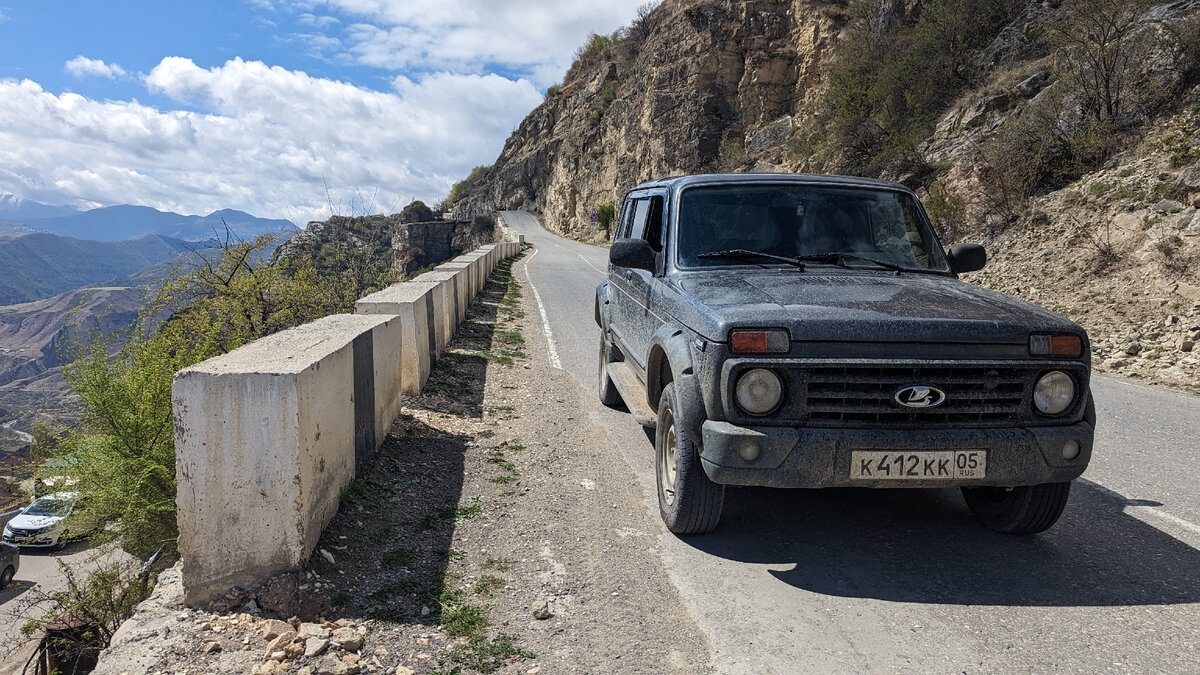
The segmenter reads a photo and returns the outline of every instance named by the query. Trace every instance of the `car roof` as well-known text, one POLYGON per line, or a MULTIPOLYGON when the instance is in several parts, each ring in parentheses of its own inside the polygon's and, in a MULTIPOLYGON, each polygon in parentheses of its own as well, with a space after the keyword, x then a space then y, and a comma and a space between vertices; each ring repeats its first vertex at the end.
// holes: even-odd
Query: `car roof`
POLYGON ((850 176, 817 174, 769 173, 734 173, 730 174, 702 174, 673 176, 657 179, 639 184, 634 189, 661 187, 676 189, 696 185, 793 183, 798 184, 816 184, 890 189, 911 192, 908 188, 899 184, 881 180, 850 176))

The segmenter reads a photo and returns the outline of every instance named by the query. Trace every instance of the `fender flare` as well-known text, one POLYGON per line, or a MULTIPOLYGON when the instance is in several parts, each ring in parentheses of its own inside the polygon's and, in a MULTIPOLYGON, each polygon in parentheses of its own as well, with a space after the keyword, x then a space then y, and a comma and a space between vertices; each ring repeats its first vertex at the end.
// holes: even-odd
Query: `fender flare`
POLYGON ((668 382, 674 382, 677 402, 680 410, 676 411, 676 419, 688 434, 693 443, 700 447, 702 441, 701 426, 707 417, 698 381, 695 375, 693 360, 689 343, 694 336, 689 331, 673 324, 664 324, 653 336, 647 359, 646 380, 647 401, 653 409, 657 410, 662 391, 668 382))
POLYGON ((606 327, 602 319, 601 306, 602 302, 607 304, 608 281, 606 280, 597 285, 596 289, 594 309, 594 316, 596 324, 603 331, 606 327))

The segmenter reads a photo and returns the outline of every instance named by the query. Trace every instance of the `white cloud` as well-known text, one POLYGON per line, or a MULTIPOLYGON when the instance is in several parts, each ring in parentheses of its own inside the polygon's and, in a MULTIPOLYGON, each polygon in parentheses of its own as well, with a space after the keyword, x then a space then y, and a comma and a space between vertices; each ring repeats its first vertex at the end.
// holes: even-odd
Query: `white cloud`
POLYGON ((481 72, 496 67, 531 78, 540 89, 559 81, 571 62, 576 49, 583 44, 590 32, 608 33, 629 22, 645 0, 614 0, 600 4, 591 0, 562 0, 552 3, 535 0, 330 0, 323 4, 357 19, 342 31, 350 55, 360 64, 399 71, 436 69, 458 72, 481 72))
MULTIPOLYGON (((560 0, 553 3, 531 0, 245 0, 262 12, 286 12, 295 31, 282 39, 329 63, 363 65, 391 72, 391 91, 380 91, 239 58, 206 69, 185 58, 165 57, 140 81, 169 103, 160 109, 131 101, 101 101, 70 93, 54 94, 31 81, 0 80, 0 191, 51 203, 135 203, 188 213, 206 213, 219 208, 236 208, 264 216, 289 218, 300 223, 329 216, 329 200, 341 214, 386 211, 415 197, 431 202, 445 195, 452 183, 498 155, 509 132, 541 101, 539 90, 559 81, 588 32, 610 32, 630 20, 644 0, 560 0)), ((79 56, 64 66, 75 77, 131 78, 119 65, 79 56)))
POLYGON ((393 92, 380 92, 238 58, 207 70, 186 58, 164 58, 144 79, 149 89, 201 111, 164 111, 134 102, 101 102, 68 92, 57 96, 31 81, 0 81, 0 191, 48 202, 137 203, 186 213, 206 213, 219 208, 238 208, 262 216, 291 218, 300 223, 330 216, 323 181, 328 183, 336 212, 343 214, 386 211, 413 198, 435 201, 483 159, 498 156, 508 132, 542 99, 532 82, 498 76, 439 73, 415 79, 396 78, 393 92))
POLYGON ((320 16, 309 13, 304 13, 299 16, 300 23, 307 25, 314 26, 318 28, 326 28, 340 24, 340 21, 334 17, 324 15, 320 16))
POLYGON ((78 78, 92 76, 113 79, 123 77, 126 73, 122 67, 116 64, 108 64, 101 60, 91 59, 80 55, 66 62, 63 67, 67 72, 78 78))

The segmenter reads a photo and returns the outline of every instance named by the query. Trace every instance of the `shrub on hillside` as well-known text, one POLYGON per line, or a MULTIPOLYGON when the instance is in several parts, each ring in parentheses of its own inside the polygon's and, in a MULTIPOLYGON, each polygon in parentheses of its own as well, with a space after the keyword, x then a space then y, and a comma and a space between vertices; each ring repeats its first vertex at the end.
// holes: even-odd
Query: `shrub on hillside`
POLYGON ((1024 3, 1017 0, 937 0, 921 3, 915 15, 894 17, 882 15, 877 2, 861 0, 850 5, 849 44, 840 50, 841 55, 829 77, 828 112, 830 130, 843 154, 843 171, 865 175, 898 174, 919 168, 922 162, 915 152, 916 145, 929 134, 941 113, 968 87, 978 83, 980 76, 976 56, 1018 14, 1024 3))
POLYGON ((471 185, 485 173, 491 167, 482 165, 474 167, 467 177, 453 185, 446 199, 444 200, 443 205, 448 207, 456 203, 461 199, 464 194, 465 188, 471 185))
POLYGON ((127 330, 127 338, 114 356, 113 346, 121 342, 116 336, 93 335, 87 344, 59 345, 71 355, 63 369, 64 378, 83 402, 83 423, 75 429, 56 434, 40 428, 35 436, 35 460, 57 459, 42 463, 41 478, 70 474, 81 497, 72 518, 98 528, 98 538, 113 537, 132 556, 143 558, 163 547, 172 558, 177 530, 175 514, 176 477, 171 387, 175 372, 263 336, 310 321, 339 310, 345 278, 321 278, 312 259, 267 264, 258 254, 271 242, 268 234, 249 242, 225 242, 220 255, 186 275, 167 281, 135 324, 127 330))

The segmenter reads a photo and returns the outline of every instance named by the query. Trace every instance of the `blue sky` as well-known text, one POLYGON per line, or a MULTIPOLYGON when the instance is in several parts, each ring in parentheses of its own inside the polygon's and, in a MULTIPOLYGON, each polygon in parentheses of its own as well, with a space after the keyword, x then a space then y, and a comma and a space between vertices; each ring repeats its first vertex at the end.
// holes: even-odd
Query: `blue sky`
POLYGON ((82 207, 132 203, 200 215, 224 207, 303 223, 330 215, 388 211, 414 197, 434 202, 475 165, 492 163, 509 133, 562 75, 590 31, 608 33, 630 20, 643 0, 533 2, 528 0, 210 0, 201 2, 0 0, 0 195, 82 207))

